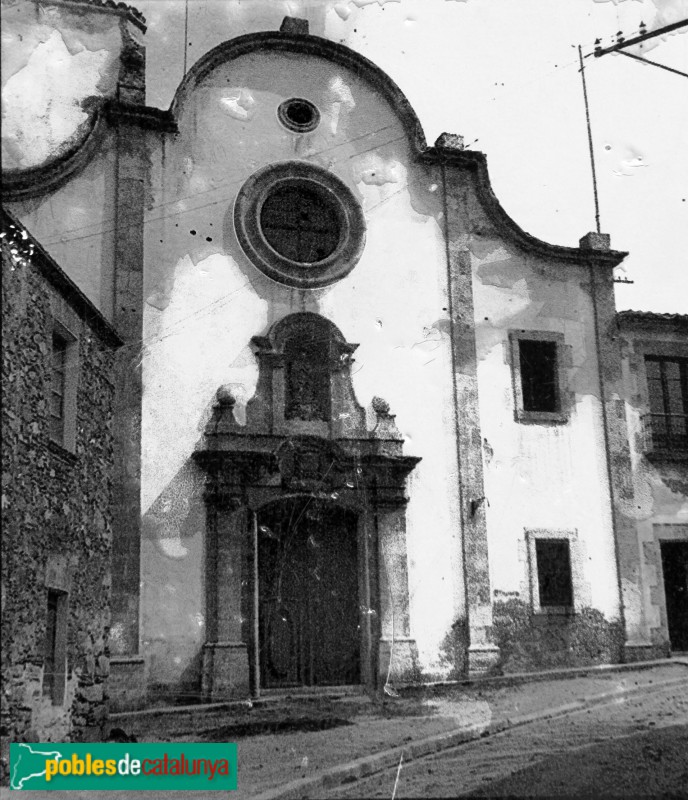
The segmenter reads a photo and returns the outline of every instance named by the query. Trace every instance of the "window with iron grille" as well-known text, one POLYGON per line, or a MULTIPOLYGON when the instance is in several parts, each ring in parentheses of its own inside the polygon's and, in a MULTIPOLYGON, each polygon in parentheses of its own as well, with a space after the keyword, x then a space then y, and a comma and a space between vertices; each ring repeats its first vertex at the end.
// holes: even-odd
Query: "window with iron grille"
POLYGON ((652 450, 669 450, 688 451, 688 359, 671 357, 646 356, 645 362, 650 412, 648 416, 652 450))
POLYGON ((307 188, 302 185, 292 185, 286 184, 275 189, 268 195, 261 209, 260 218, 261 228, 266 239, 272 248, 283 257, 302 264, 316 264, 332 254, 339 244, 341 236, 341 226, 340 215, 333 198, 328 197, 328 193, 320 189, 307 188))

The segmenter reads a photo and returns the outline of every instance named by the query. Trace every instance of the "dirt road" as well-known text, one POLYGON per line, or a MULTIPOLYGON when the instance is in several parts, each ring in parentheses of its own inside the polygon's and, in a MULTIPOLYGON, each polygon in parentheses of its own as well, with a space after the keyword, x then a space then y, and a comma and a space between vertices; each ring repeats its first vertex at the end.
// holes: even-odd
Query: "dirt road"
POLYGON ((318 796, 330 798, 392 797, 396 781, 396 797, 523 796, 675 795, 688 796, 688 693, 686 685, 643 696, 636 696, 555 719, 530 724, 404 765, 398 770, 392 770, 318 796))

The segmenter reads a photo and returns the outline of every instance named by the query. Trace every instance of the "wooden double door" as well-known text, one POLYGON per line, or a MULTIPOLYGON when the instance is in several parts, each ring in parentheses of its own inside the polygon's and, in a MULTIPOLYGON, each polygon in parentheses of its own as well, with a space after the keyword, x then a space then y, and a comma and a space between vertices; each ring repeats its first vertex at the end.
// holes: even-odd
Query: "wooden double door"
POLYGON ((335 505, 307 497, 280 501, 265 508, 258 514, 259 659, 261 687, 277 687, 358 684, 360 680, 360 657, 361 647, 358 570, 357 519, 355 514, 335 505))

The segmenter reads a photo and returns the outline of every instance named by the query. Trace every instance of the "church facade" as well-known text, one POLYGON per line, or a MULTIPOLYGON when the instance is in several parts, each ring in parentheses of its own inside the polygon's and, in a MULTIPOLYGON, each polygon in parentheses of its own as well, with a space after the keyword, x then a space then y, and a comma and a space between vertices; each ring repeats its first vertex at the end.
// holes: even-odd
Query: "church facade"
MULTIPOLYGON (((286 17, 280 30, 245 34, 210 50, 188 70, 167 112, 145 106, 145 24, 132 10, 119 6, 102 12, 118 63, 111 96, 96 107, 72 147, 38 168, 11 170, 4 202, 95 303, 126 343, 117 356, 110 694, 113 708, 136 708, 155 698, 219 700, 297 686, 361 685, 372 691, 390 684, 658 657, 685 648, 685 571, 687 545, 688 318, 616 314, 612 271, 624 258, 602 233, 588 233, 576 248, 550 245, 525 233, 501 208, 490 187, 485 157, 448 133, 429 146, 413 109, 389 76, 355 51, 310 33, 306 21, 286 17)), ((87 10, 56 1, 61 25, 82 31, 87 10)))

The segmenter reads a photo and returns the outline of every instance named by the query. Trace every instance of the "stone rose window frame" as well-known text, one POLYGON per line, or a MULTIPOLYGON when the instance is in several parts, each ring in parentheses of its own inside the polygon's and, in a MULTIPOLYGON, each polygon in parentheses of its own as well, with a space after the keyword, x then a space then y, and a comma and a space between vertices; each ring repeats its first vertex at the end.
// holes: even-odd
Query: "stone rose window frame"
POLYGON ((346 276, 354 267, 361 257, 365 243, 366 226, 362 209, 351 191, 338 177, 324 169, 305 162, 290 161, 266 166, 249 178, 238 192, 234 208, 234 221, 237 238, 245 254, 260 271, 276 282, 297 288, 312 289, 326 286, 346 276), (263 208, 271 196, 286 189, 301 190, 311 201, 314 196, 321 199, 324 212, 334 212, 338 232, 338 241, 334 248, 328 247, 328 255, 320 260, 300 261, 287 257, 276 249, 274 235, 267 237, 264 230, 263 208))

